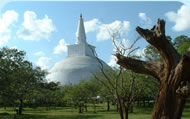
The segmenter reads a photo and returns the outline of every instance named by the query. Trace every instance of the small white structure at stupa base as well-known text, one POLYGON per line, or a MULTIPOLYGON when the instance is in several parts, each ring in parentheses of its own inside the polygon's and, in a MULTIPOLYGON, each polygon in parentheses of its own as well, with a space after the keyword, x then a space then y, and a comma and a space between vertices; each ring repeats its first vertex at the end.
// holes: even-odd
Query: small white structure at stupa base
MULTIPOLYGON (((68 45, 68 55, 65 59, 61 61, 56 63, 52 69, 51 68, 50 73, 47 77, 47 80, 52 81, 60 82, 62 85, 73 84, 79 83, 80 80, 90 80, 93 75, 93 73, 99 72, 101 64, 100 66, 100 64, 96 58, 95 53, 95 46, 93 46, 87 43, 85 29, 82 16, 81 14, 80 17, 78 25, 76 40, 76 43, 72 45, 68 45)), ((105 68, 109 68, 109 67, 106 63, 101 60, 100 60, 104 66, 105 68)))

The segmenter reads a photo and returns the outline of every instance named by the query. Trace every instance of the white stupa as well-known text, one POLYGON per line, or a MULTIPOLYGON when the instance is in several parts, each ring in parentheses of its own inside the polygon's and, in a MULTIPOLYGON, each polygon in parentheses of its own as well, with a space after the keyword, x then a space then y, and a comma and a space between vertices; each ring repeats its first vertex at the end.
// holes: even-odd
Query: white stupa
MULTIPOLYGON (((53 81, 59 82, 63 85, 70 84, 75 84, 79 82, 81 80, 90 80, 93 75, 93 73, 95 73, 99 71, 100 69, 100 64, 96 58, 95 55, 95 46, 93 46, 87 43, 86 39, 86 35, 83 20, 82 16, 81 14, 80 18, 77 31, 76 43, 72 45, 68 45, 68 55, 65 59, 61 61, 56 63, 52 69, 51 68, 50 73, 47 77, 48 80, 53 81)), ((101 60, 100 60, 106 69, 107 68, 109 67, 106 63, 101 60)))

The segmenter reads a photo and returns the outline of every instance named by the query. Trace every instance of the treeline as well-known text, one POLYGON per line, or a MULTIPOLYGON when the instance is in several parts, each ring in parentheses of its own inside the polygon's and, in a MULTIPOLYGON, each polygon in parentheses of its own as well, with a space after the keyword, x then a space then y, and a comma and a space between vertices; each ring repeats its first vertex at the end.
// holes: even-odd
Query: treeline
MULTIPOLYGON (((115 83, 116 79, 114 77, 121 70, 117 69, 112 69, 109 80, 105 80, 105 76, 97 74, 98 78, 93 77, 91 80, 83 81, 75 85, 65 85, 63 86, 58 83, 54 82, 47 82, 46 79, 47 71, 42 70, 40 67, 35 66, 30 62, 25 59, 26 52, 15 49, 10 49, 5 47, 0 49, 0 107, 13 107, 18 114, 22 114, 23 107, 29 107, 33 108, 42 107, 46 107, 47 111, 50 107, 67 106, 71 106, 78 109, 79 113, 81 113, 84 111, 88 111, 88 107, 89 105, 93 106, 95 113, 96 111, 96 103, 107 103, 107 111, 111 110, 110 109, 110 105, 112 104, 118 107, 117 97, 121 97, 121 102, 130 102, 127 100, 132 99, 132 105, 134 103, 146 105, 144 103, 154 99, 157 94, 157 91, 160 83, 156 80, 152 80, 153 77, 137 74, 133 74, 133 78, 131 78, 131 71, 126 70, 122 70, 122 74, 121 78, 126 77, 124 80, 122 79, 116 83, 115 83), (136 90, 140 92, 138 95, 134 95, 136 90), (117 84, 117 90, 112 85, 117 84), (115 90, 118 96, 115 95, 115 90), (133 98, 126 98, 124 97, 132 97, 133 98)), ((184 54, 188 49, 190 45, 190 38, 186 36, 182 35, 183 36, 176 37, 173 41, 169 36, 168 39, 181 54, 184 54)), ((145 50, 145 59, 153 61, 162 61, 157 51, 151 46, 147 46, 145 50)))
MULTIPOLYGON (((78 84, 74 85, 65 85, 63 86, 58 83, 54 82, 47 82, 45 78, 47 74, 47 71, 41 70, 41 68, 33 65, 33 64, 25 59, 26 52, 15 49, 10 49, 5 47, 5 48, 0 49, 0 66, 1 70, 0 71, 0 106, 5 108, 8 107, 13 107, 17 114, 22 114, 23 107, 32 107, 30 108, 45 107, 47 111, 51 107, 57 108, 55 107, 60 106, 71 106, 74 108, 78 108, 80 114, 84 111, 88 111, 88 105, 90 104, 94 107, 94 112, 96 112, 96 103, 107 103, 107 110, 110 111, 110 104, 114 104, 117 105, 116 100, 115 102, 114 94, 109 91, 101 82, 95 79, 96 78, 86 81, 82 81, 78 84)), ((153 98, 156 94, 156 89, 158 82, 150 82, 149 78, 152 77, 146 77, 142 75, 136 75, 139 82, 143 87, 143 92, 139 95, 139 99, 144 99, 144 97, 149 97, 153 98)), ((118 69, 113 69, 112 72, 118 72, 118 69)), ((129 72, 125 72, 125 76, 129 75, 129 72)), ((104 77, 98 77, 102 80, 104 80, 104 77)), ((114 79, 110 81, 114 82, 114 79)), ((140 101, 142 100, 137 100, 140 101)))

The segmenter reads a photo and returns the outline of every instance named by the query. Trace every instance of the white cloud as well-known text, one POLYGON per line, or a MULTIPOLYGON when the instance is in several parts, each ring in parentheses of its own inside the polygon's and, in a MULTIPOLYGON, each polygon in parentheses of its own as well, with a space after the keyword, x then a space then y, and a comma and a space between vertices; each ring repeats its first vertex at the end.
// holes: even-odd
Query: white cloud
POLYGON ((18 13, 16 11, 12 10, 9 10, 5 12, 2 16, 2 18, 0 18, 0 45, 2 45, 8 42, 9 39, 10 41, 11 33, 10 27, 14 24, 14 23, 18 21, 18 13))
POLYGON ((145 14, 147 13, 140 12, 142 13, 138 13, 140 14, 138 15, 141 21, 140 21, 144 28, 150 28, 152 23, 151 19, 145 14))
POLYGON ((62 76, 61 78, 62 74, 61 72, 52 72, 50 71, 46 77, 46 80, 49 82, 53 82, 51 81, 56 82, 61 82, 58 80, 62 78, 62 76))
POLYGON ((10 32, 9 26, 13 24, 15 22, 17 22, 18 18, 18 13, 16 11, 12 10, 9 10, 7 11, 3 14, 1 19, 0 20, 0 33, 9 32, 10 32))
POLYGON ((35 56, 44 56, 46 54, 42 51, 40 51, 33 54, 35 56))
POLYGON ((147 18, 146 13, 139 13, 139 16, 141 20, 146 21, 147 21, 147 18))
POLYGON ((118 50, 120 50, 125 49, 130 47, 131 45, 130 41, 127 39, 123 38, 123 39, 119 41, 117 40, 113 41, 115 42, 115 44, 113 43, 114 46, 113 51, 116 52, 118 50), (115 45, 116 45, 116 46, 115 47, 115 45), (119 48, 120 49, 118 49, 118 48, 119 48))
POLYGON ((17 49, 17 46, 13 46, 11 47, 9 48, 11 49, 17 49))
POLYGON ((114 67, 118 67, 119 65, 115 62, 117 62, 117 58, 116 57, 112 55, 110 58, 110 61, 108 63, 109 66, 114 67))
POLYGON ((55 47, 54 52, 54 54, 60 54, 64 52, 67 52, 67 45, 70 45, 68 44, 63 40, 65 39, 61 39, 59 42, 59 44, 55 47))
POLYGON ((144 50, 145 50, 145 48, 143 49, 137 49, 135 53, 136 56, 141 56, 139 57, 144 58, 145 54, 144 50))
POLYGON ((118 51, 126 54, 123 55, 129 55, 130 52, 130 56, 132 52, 133 53, 132 51, 134 47, 132 48, 130 48, 132 44, 129 40, 124 38, 125 39, 118 40, 120 41, 116 40, 115 41, 115 45, 113 42, 114 47, 113 50, 114 52, 118 52, 118 51))
POLYGON ((37 66, 41 67, 42 70, 48 69, 48 65, 51 60, 51 58, 45 57, 40 57, 37 62, 37 64, 36 62, 37 66))
MULTIPOLYGON (((119 41, 117 40, 115 40, 115 44, 113 43, 114 48, 113 46, 113 52, 117 52, 119 50, 125 49, 130 47, 131 44, 129 40, 127 39, 123 39, 119 41), (117 49, 118 48, 120 49, 117 49)), ((116 67, 116 69, 119 65, 115 62, 117 62, 117 58, 116 57, 112 55, 110 58, 110 62, 109 60, 108 65, 112 67, 116 67)), ((128 52, 127 50, 126 53, 128 52)))
POLYGON ((100 21, 98 19, 94 18, 94 19, 87 21, 84 22, 85 29, 86 33, 91 32, 92 32, 96 31, 97 33, 96 35, 97 41, 107 40, 111 39, 111 35, 118 33, 120 34, 118 35, 124 35, 128 33, 130 29, 130 22, 128 21, 119 21, 117 20, 109 24, 104 24, 100 21))
POLYGON ((98 19, 92 19, 92 20, 84 22, 85 29, 86 33, 94 31, 98 29, 100 23, 98 19))
POLYGON ((174 22, 175 22, 175 24, 172 28, 173 30, 178 32, 181 31, 187 30, 190 29, 190 11, 189 7, 185 6, 187 5, 182 5, 181 8, 176 12, 178 13, 176 13, 172 11, 166 13, 165 15, 168 19, 169 21, 174 22))
POLYGON ((121 35, 123 35, 127 33, 128 33, 128 32, 130 28, 130 22, 128 21, 122 21, 124 22, 120 21, 115 21, 109 24, 101 24, 99 27, 99 31, 96 37, 97 37, 97 40, 106 40, 111 39, 111 35, 118 33, 121 35))
POLYGON ((37 16, 35 12, 31 11, 25 11, 24 16, 24 23, 23 21, 22 26, 17 32, 18 37, 23 39, 26 40, 35 40, 48 39, 53 31, 55 31, 55 26, 53 24, 52 19, 48 18, 48 17, 46 14, 43 19, 37 19, 37 16))
POLYGON ((0 34, 0 45, 3 45, 7 43, 8 41, 9 39, 10 41, 10 34, 4 33, 6 34, 0 34))

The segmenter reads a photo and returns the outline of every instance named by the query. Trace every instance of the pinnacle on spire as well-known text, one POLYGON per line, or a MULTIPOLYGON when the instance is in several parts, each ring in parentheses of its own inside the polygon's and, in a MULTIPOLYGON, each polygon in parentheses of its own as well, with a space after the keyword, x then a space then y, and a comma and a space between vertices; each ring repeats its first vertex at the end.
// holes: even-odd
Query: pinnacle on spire
POLYGON ((82 14, 80 14, 80 19, 79 20, 77 32, 76 43, 78 44, 82 43, 86 43, 86 36, 85 29, 83 21, 82 14))
POLYGON ((82 18, 82 12, 80 15, 80 18, 82 18))

